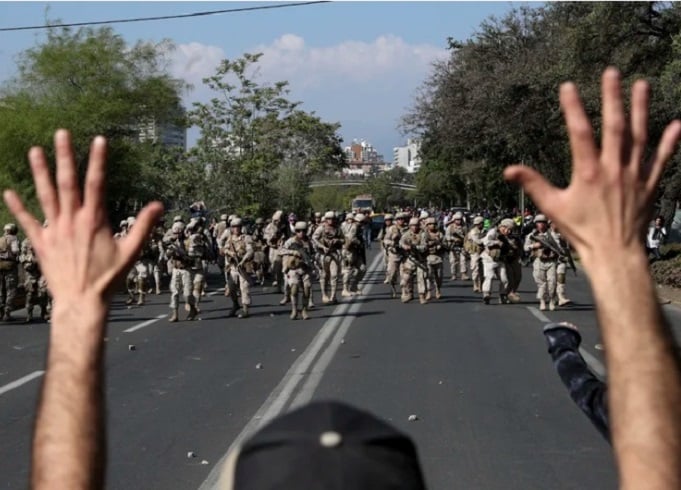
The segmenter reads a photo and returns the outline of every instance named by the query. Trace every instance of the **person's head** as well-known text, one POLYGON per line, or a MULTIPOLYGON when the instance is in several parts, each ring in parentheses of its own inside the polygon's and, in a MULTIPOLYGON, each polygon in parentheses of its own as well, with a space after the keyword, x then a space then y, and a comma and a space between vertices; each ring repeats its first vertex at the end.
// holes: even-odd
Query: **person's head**
POLYGON ((221 214, 220 217, 220 221, 223 222, 227 223, 228 219, 228 215, 226 214, 221 214))
POLYGON ((452 215, 453 222, 457 225, 461 225, 463 218, 463 216, 461 212, 457 212, 452 215))
POLYGON ((436 218, 432 217, 428 217, 430 218, 426 218, 425 223, 427 227, 428 231, 432 232, 437 230, 437 222, 436 218))
POLYGON ((242 224, 242 219, 237 217, 237 218, 232 219, 230 223, 231 234, 237 236, 241 235, 243 222, 242 224))
POLYGON ((319 490, 340 488, 358 490, 424 490, 425 486, 416 448, 412 441, 393 427, 369 413, 339 402, 315 402, 275 418, 244 443, 230 452, 223 467, 217 486, 228 490, 272 490, 282 488, 319 490))
POLYGON ((395 219, 397 226, 401 228, 405 226, 407 216, 405 212, 400 212, 396 215, 395 219))
POLYGON ((409 226, 410 230, 414 232, 418 232, 420 229, 420 221, 418 218, 414 217, 409 220, 409 226))
POLYGON ((178 215, 176 215, 173 219, 173 223, 179 222, 183 222, 183 220, 182 216, 178 215))
POLYGON ((386 226, 391 226, 393 223, 394 216, 391 214, 389 213, 384 216, 384 222, 386 226))
POLYGON ((288 221, 291 225, 295 225, 296 221, 297 221, 297 217, 295 213, 290 213, 288 217, 288 221))
POLYGON ((359 213, 354 216, 354 222, 358 225, 362 225, 364 222, 366 218, 365 214, 359 213))
POLYGON ((314 215, 314 220, 315 224, 319 224, 322 220, 322 216, 321 212, 315 212, 314 215))
POLYGON ((482 229, 484 225, 484 218, 481 216, 475 216, 473 220, 473 225, 479 228, 480 229, 482 229))
POLYGON ((277 224, 280 222, 284 211, 278 210, 274 212, 272 218, 272 223, 277 224))
POLYGON ((18 229, 15 223, 7 223, 4 227, 4 233, 7 235, 15 235, 18 233, 18 229))
POLYGON ((256 227, 261 228, 264 226, 264 219, 261 217, 257 218, 256 217, 255 223, 256 227))
POLYGON ((661 216, 657 216, 655 219, 655 225, 658 226, 664 226, 664 218, 661 216))
POLYGON ((184 224, 181 222, 174 222, 171 228, 171 233, 175 239, 176 239, 182 236, 184 232, 184 224))
POLYGON ((499 232, 505 236, 511 233, 515 225, 515 223, 512 219, 508 218, 504 219, 502 219, 498 227, 499 232))
POLYGON ((332 211, 327 211, 324 215, 324 220, 327 225, 331 226, 335 225, 336 217, 335 213, 332 211))
POLYGON ((294 224, 295 236, 298 238, 303 238, 306 236, 307 230, 307 222, 303 221, 299 221, 294 224))
POLYGON ((536 229, 541 233, 545 232, 547 229, 548 225, 548 221, 545 215, 541 214, 537 214, 534 218, 533 222, 534 222, 536 229))

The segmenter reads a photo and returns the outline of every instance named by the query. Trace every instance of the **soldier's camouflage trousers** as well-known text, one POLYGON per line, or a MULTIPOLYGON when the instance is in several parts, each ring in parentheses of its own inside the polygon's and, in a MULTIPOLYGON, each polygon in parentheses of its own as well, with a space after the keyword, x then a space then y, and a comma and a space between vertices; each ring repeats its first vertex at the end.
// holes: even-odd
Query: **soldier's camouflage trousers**
POLYGON ((427 290, 426 283, 426 274, 424 270, 416 265, 411 259, 407 259, 400 265, 400 283, 402 290, 402 299, 412 298, 413 292, 413 284, 415 278, 416 280, 418 295, 426 294, 427 290))
POLYGON ((461 248, 454 248, 449 252, 450 276, 454 279, 458 276, 463 279, 467 277, 468 273, 467 261, 468 259, 467 253, 461 248))
POLYGON ((174 266, 170 281, 170 290, 171 294, 170 299, 170 308, 174 310, 178 308, 179 304, 179 296, 181 292, 185 299, 186 304, 192 306, 196 303, 192 293, 193 287, 192 279, 190 271, 186 269, 180 269, 174 266))
POLYGON ((320 269, 320 284, 323 297, 324 296, 329 296, 334 297, 337 285, 339 269, 339 262, 337 254, 329 254, 322 257, 322 266, 320 269))
POLYGON ((558 297, 559 301, 563 302, 567 300, 565 293, 566 293, 566 279, 567 265, 565 262, 559 261, 556 267, 556 275, 557 279, 556 284, 556 294, 558 297))
POLYGON ((547 260, 543 261, 537 257, 533 264, 533 277, 537 286, 537 298, 540 300, 551 301, 556 293, 557 276, 556 273, 556 260, 547 260))
POLYGON ((45 312, 47 304, 47 290, 45 281, 40 281, 40 275, 26 272, 25 276, 24 285, 26 292, 26 308, 29 319, 32 316, 34 306, 40 306, 41 312, 45 312))
POLYGON ((0 270, 0 314, 8 315, 13 309, 13 305, 17 294, 18 276, 16 269, 14 270, 0 270))
POLYGON ((312 278, 308 270, 301 267, 296 269, 289 269, 286 274, 288 283, 291 289, 291 302, 293 311, 297 311, 298 307, 307 308, 311 294, 312 278), (302 290, 302 303, 298 301, 298 292, 302 290))
POLYGON ((248 306, 251 304, 250 289, 250 285, 247 278, 239 272, 238 267, 232 263, 228 268, 227 283, 227 289, 224 296, 230 296, 235 306, 238 302, 237 295, 237 288, 239 289, 241 296, 241 302, 243 306, 248 306))
POLYGON ((470 259, 471 277, 473 281, 473 286, 475 291, 480 292, 482 289, 482 273, 480 259, 481 257, 479 253, 470 253, 470 259))
POLYGON ((499 279, 499 292, 501 295, 505 295, 507 291, 509 283, 507 274, 506 265, 500 261, 496 261, 487 255, 483 255, 482 261, 484 272, 484 281, 482 287, 482 291, 485 296, 490 295, 492 288, 493 279, 499 279))

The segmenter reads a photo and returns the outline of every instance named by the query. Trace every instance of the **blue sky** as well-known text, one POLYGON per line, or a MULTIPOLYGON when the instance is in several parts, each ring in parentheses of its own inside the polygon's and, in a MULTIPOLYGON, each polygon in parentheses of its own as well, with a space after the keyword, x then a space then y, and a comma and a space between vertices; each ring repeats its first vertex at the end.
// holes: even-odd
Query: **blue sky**
MULTIPOLYGON (((491 15, 501 16, 521 3, 515 2, 337 2, 291 8, 228 14, 204 17, 112 25, 127 41, 171 39, 178 48, 171 54, 171 71, 194 85, 195 89, 184 97, 188 107, 194 100, 206 100, 210 94, 201 84, 201 78, 210 75, 222 58, 235 58, 246 52, 263 52, 260 71, 261 82, 288 80, 291 84, 291 98, 303 102, 303 109, 315 112, 324 119, 343 124, 340 132, 347 144, 354 138, 368 139, 390 161, 393 147, 403 143, 404 138, 396 128, 399 118, 410 104, 415 91, 428 74, 433 61, 444 56, 447 36, 462 40, 475 32, 481 21, 491 15)), ((46 19, 76 22, 177 14, 268 4, 272 2, 0 2, 0 27, 44 24, 46 19)), ((14 75, 16 54, 36 44, 44 34, 40 31, 0 32, 0 82, 14 75)), ((197 136, 193 130, 190 134, 190 144, 197 136)))

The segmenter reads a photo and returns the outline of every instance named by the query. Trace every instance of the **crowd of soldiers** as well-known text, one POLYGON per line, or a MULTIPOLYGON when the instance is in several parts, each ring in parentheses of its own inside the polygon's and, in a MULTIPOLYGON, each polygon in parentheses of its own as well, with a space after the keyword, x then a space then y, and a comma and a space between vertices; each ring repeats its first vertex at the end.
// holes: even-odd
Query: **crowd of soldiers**
MULTIPOLYGON (((196 319, 200 311, 200 301, 206 295, 208 264, 216 263, 224 276, 225 294, 231 301, 228 316, 248 317, 251 304, 251 287, 268 282, 282 295, 280 305, 291 304, 291 319, 307 319, 314 305, 312 286, 314 280, 319 280, 322 304, 336 304, 339 296, 350 297, 360 293, 359 286, 367 270, 366 250, 371 244, 370 218, 362 213, 340 215, 335 212, 317 213, 308 221, 300 220, 292 213, 286 217, 279 209, 267 222, 260 217, 247 225, 240 216, 223 214, 213 224, 197 213, 186 224, 182 216, 176 216, 169 227, 162 221, 155 227, 126 280, 127 304, 143 305, 147 294, 161 294, 163 276, 169 277, 171 322, 179 321, 180 299, 184 301, 187 320, 196 319)), ((508 218, 486 223, 483 216, 457 213, 431 215, 428 211, 401 211, 387 215, 377 239, 382 246, 386 284, 390 286, 393 298, 400 297, 404 303, 414 300, 416 293, 421 304, 441 298, 445 259, 449 260, 450 280, 472 280, 473 291, 481 294, 484 304, 490 304, 494 281, 498 282, 499 304, 518 303, 523 257, 531 256, 540 310, 571 304, 565 293, 566 269, 572 262, 569 246, 551 223, 541 213, 533 217, 531 230, 522 220, 508 218)), ((7 223, 0 241, 0 312, 4 321, 10 320, 21 275, 25 292, 26 322, 33 321, 36 306, 43 321, 49 318, 50 298, 30 241, 26 239, 19 243, 16 225, 7 223)), ((132 217, 120 222, 115 238, 124 238, 136 223, 132 217)))

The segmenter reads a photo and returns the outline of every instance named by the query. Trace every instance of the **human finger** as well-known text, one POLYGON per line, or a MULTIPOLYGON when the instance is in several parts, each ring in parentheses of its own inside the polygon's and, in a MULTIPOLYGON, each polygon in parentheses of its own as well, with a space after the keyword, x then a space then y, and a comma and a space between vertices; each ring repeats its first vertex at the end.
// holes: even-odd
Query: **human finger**
POLYGON ((666 127, 656 151, 656 153, 649 169, 646 181, 646 192, 652 194, 657 186, 659 180, 666 164, 673 154, 680 137, 681 137, 681 120, 674 120, 666 127))
POLYGON ((126 267, 136 260, 140 250, 144 242, 148 237, 151 229, 163 212, 163 205, 159 202, 153 202, 148 204, 140 211, 135 220, 135 223, 126 237, 120 242, 120 249, 123 262, 126 267))
POLYGON ((620 76, 619 71, 611 67, 605 70, 602 76, 602 135, 601 160, 605 167, 620 173, 623 164, 622 159, 622 155, 625 143, 625 130, 626 124, 622 99, 620 76))
POLYGON ((97 136, 93 141, 90 148, 90 154, 85 183, 84 207, 95 217, 99 212, 103 217, 107 214, 103 212, 105 189, 106 167, 106 139, 101 136, 97 136))
POLYGON ((59 129, 55 134, 56 161, 57 173, 57 185, 60 208, 60 213, 65 213, 71 217, 81 205, 80 194, 75 161, 71 144, 71 138, 69 132, 63 129, 59 129))
POLYGON ((506 168, 503 174, 505 179, 517 183, 522 186, 527 193, 539 208, 550 214, 553 205, 555 194, 558 190, 551 184, 537 171, 529 167, 521 165, 514 165, 506 168))
POLYGON ((641 170, 642 162, 647 142, 648 126, 649 84, 643 80, 639 80, 634 83, 631 93, 631 123, 632 145, 629 165, 630 169, 634 176, 638 177, 641 170))
POLYGON ((59 212, 59 204, 56 191, 51 177, 44 152, 40 147, 33 147, 29 152, 28 157, 36 189, 36 193, 45 217, 50 222, 54 222, 59 212))
POLYGON ((42 228, 36 219, 25 207, 22 201, 15 191, 9 189, 4 191, 3 196, 5 202, 10 212, 13 214, 31 242, 33 242, 35 246, 39 248, 40 239, 42 228))
POLYGON ((598 152, 594 142, 593 132, 591 124, 587 116, 575 85, 571 81, 561 85, 560 90, 560 102, 566 123, 570 144, 573 163, 573 172, 579 176, 588 178, 595 174, 597 170, 598 152))

